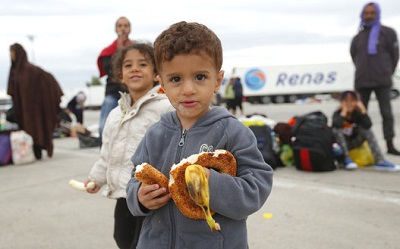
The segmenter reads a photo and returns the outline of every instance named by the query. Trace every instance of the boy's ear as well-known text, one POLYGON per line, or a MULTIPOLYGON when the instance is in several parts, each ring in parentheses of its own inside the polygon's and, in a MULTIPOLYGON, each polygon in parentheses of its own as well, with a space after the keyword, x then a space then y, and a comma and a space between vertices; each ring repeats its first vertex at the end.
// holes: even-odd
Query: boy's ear
POLYGON ((118 75, 117 76, 120 82, 123 83, 122 81, 123 77, 122 76, 122 72, 118 72, 118 75))
POLYGON ((161 84, 161 77, 160 79, 159 75, 157 75, 153 78, 153 82, 159 82, 157 83, 161 84))
POLYGON ((164 92, 165 92, 164 85, 164 84, 160 75, 158 75, 155 77, 155 81, 159 82, 160 85, 164 92))
POLYGON ((224 71, 223 70, 219 71, 219 72, 217 76, 217 80, 214 88, 214 93, 218 93, 222 83, 224 75, 224 71))

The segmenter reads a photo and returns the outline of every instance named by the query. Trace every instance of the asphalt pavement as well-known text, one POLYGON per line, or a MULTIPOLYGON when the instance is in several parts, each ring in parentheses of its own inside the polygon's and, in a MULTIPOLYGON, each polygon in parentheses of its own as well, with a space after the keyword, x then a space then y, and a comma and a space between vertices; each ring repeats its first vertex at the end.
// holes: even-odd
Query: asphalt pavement
MULTIPOLYGON (((399 226, 400 222, 400 172, 377 171, 370 167, 348 171, 341 169, 331 172, 319 173, 301 172, 292 167, 286 167, 275 170, 273 190, 268 200, 262 208, 248 218, 249 247, 253 249, 304 248, 312 249, 361 248, 400 248, 399 226)), ((74 248, 97 249, 110 249, 117 248, 113 239, 113 215, 115 202, 98 194, 92 195, 72 189, 68 184, 69 179, 85 180, 90 169, 99 156, 99 148, 80 149, 77 137, 54 139, 55 149, 53 158, 45 158, 28 165, 9 165, 0 167, 0 249, 20 249, 24 248, 41 249, 70 249, 74 248)), ((338 103, 331 100, 327 101, 297 104, 244 105, 246 114, 263 113, 273 120, 285 122, 291 117, 320 109, 330 117, 338 103)), ((380 116, 376 101, 372 100, 369 111, 374 123, 373 129, 383 151, 387 152, 383 138, 380 116)), ((400 149, 400 97, 392 102, 396 121, 396 130, 398 134, 395 141, 396 146, 400 149)), ((98 123, 99 111, 85 111, 84 116, 86 126, 98 123)), ((385 154, 386 159, 400 165, 400 156, 393 156, 385 154)))

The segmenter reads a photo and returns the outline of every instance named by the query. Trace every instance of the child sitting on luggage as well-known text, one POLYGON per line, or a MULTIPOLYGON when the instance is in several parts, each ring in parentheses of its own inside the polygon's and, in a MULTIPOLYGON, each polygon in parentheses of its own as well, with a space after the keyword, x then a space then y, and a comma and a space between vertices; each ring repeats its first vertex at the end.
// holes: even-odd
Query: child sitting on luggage
POLYGON ((344 159, 344 165, 346 169, 354 169, 359 166, 349 157, 349 150, 353 149, 362 145, 367 140, 374 157, 376 166, 382 169, 393 170, 399 167, 388 161, 385 160, 374 135, 371 129, 372 123, 365 107, 362 103, 357 93, 353 91, 343 91, 340 96, 340 107, 333 113, 332 122, 332 129, 336 140, 343 149, 344 159))

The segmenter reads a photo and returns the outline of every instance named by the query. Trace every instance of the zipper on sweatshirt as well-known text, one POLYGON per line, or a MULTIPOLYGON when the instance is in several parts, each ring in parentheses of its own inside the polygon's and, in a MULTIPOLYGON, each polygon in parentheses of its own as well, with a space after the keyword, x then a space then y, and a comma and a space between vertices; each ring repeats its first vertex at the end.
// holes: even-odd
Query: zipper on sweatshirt
POLYGON ((185 144, 185 139, 187 132, 187 130, 186 129, 182 129, 182 131, 179 143, 178 144, 177 152, 176 153, 175 162, 179 162, 181 159, 181 154, 183 147, 185 144))
MULTIPOLYGON (((171 248, 175 248, 176 234, 175 217, 173 210, 173 209, 170 205, 169 212, 171 219, 171 248)), ((175 161, 178 162, 181 160, 181 156, 182 148, 185 144, 185 136, 186 138, 187 131, 186 129, 182 129, 181 137, 180 138, 176 155, 175 161)))
POLYGON ((179 147, 183 147, 185 143, 186 131, 187 133, 186 129, 183 129, 182 132, 180 140, 178 145, 179 147))

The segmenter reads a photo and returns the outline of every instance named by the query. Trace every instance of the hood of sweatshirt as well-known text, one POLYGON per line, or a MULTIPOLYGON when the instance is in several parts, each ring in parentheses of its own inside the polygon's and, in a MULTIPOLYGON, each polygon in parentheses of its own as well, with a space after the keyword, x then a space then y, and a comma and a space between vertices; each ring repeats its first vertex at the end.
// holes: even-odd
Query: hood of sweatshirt
MULTIPOLYGON (((211 108, 210 111, 198 120, 195 123, 190 129, 198 128, 203 127, 208 127, 214 123, 221 120, 221 119, 230 118, 236 119, 236 117, 231 114, 226 108, 216 106, 211 108)), ((177 129, 181 130, 182 128, 180 121, 177 115, 176 111, 174 112, 166 113, 161 116, 161 122, 168 127, 172 129, 177 129)))

